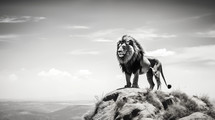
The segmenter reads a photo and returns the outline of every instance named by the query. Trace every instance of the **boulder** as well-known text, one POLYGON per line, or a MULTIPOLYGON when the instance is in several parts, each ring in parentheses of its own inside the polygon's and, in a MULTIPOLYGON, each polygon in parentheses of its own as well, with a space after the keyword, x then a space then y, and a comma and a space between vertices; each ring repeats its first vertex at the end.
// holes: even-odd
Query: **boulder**
POLYGON ((187 119, 191 120, 195 119, 205 119, 209 120, 214 119, 215 113, 213 108, 208 106, 204 101, 197 97, 190 97, 184 93, 178 91, 174 91, 170 93, 166 93, 161 91, 151 91, 150 89, 130 88, 124 88, 122 89, 118 89, 111 92, 107 94, 100 100, 96 103, 95 108, 84 115, 84 120, 179 120, 177 119, 183 120, 187 119))

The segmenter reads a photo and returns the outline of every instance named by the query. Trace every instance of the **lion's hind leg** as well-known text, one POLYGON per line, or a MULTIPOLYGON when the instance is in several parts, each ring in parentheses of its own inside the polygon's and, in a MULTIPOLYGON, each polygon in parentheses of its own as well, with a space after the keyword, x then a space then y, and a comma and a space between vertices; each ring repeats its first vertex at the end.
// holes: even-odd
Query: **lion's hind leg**
POLYGON ((147 79, 150 85, 150 89, 153 90, 155 83, 154 85, 153 78, 153 73, 152 69, 149 69, 147 73, 146 72, 147 79))
POLYGON ((161 88, 160 73, 160 71, 156 71, 154 74, 157 84, 157 91, 160 87, 161 88))

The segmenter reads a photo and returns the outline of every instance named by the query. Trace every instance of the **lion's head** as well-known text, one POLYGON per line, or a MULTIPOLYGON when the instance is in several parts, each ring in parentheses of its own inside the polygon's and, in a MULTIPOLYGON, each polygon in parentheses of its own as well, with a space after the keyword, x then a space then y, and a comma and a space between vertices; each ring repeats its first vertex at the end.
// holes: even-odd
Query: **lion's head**
POLYGON ((117 57, 120 63, 123 64, 124 64, 130 61, 131 59, 135 59, 136 57, 139 53, 143 54, 144 52, 142 48, 138 42, 132 37, 127 35, 124 35, 121 40, 118 41, 117 46, 117 57))

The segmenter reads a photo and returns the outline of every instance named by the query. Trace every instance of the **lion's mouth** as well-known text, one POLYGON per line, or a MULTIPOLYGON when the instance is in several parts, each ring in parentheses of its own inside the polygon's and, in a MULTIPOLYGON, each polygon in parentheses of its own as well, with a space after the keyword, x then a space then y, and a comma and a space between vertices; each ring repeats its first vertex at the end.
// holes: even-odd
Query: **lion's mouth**
POLYGON ((121 57, 125 57, 123 56, 127 53, 124 51, 118 51, 118 56, 121 57))

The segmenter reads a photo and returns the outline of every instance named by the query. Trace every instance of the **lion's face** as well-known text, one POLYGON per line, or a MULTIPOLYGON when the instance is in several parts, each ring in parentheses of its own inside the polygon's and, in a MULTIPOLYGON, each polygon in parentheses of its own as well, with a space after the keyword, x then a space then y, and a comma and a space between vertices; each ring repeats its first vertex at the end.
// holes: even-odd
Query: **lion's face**
POLYGON ((125 56, 128 50, 128 46, 129 47, 127 43, 125 42, 127 41, 119 41, 117 48, 118 46, 117 51, 118 58, 119 57, 121 58, 125 56))
POLYGON ((134 52, 134 47, 133 49, 134 42, 132 37, 128 36, 124 36, 123 35, 122 40, 119 41, 117 45, 117 54, 118 58, 122 60, 129 59, 131 58, 134 52))

